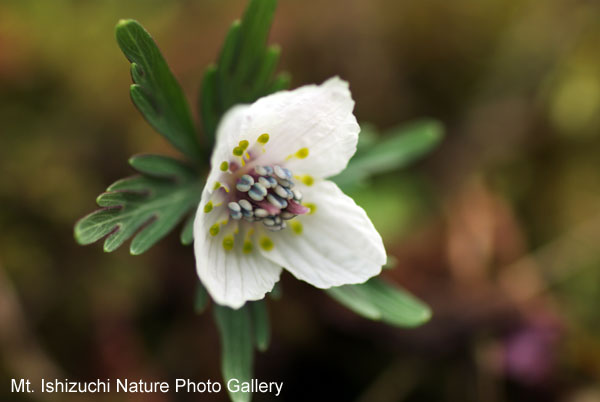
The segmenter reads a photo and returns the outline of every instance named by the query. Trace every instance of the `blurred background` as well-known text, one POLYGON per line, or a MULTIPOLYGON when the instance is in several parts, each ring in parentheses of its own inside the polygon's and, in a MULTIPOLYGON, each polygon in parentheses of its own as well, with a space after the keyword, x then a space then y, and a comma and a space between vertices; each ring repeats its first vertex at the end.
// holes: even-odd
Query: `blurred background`
MULTIPOLYGON (((281 67, 291 73, 294 87, 339 75, 350 82, 358 119, 384 130, 416 118, 429 116, 442 121, 448 130, 441 147, 408 169, 379 177, 352 194, 371 216, 398 265, 384 274, 433 306, 434 319, 423 327, 407 331, 364 320, 333 302, 325 294, 285 274, 282 279, 283 299, 269 303, 273 332, 270 351, 256 356, 255 377, 268 381, 285 381, 281 401, 544 401, 589 402, 600 400, 600 3, 580 0, 514 1, 280 0, 270 40, 283 48, 281 67)), ((113 181, 133 173, 125 161, 132 153, 153 152, 177 155, 145 122, 128 99, 129 66, 114 40, 114 26, 119 18, 136 18, 151 32, 195 109, 200 78, 207 64, 214 61, 228 27, 244 11, 245 0, 1 1, 0 6, 0 400, 13 401, 53 400, 40 394, 10 394, 9 378, 67 378, 71 379, 122 378, 172 381, 176 378, 220 380, 218 336, 210 312, 199 316, 192 311, 196 279, 192 249, 181 246, 176 232, 142 256, 130 257, 127 246, 107 255, 100 244, 80 248, 73 239, 72 230, 75 220, 96 208, 94 198, 113 181)), ((226 393, 215 394, 54 395, 59 401, 227 401, 226 393)), ((254 401, 271 401, 270 395, 255 395, 254 401)))

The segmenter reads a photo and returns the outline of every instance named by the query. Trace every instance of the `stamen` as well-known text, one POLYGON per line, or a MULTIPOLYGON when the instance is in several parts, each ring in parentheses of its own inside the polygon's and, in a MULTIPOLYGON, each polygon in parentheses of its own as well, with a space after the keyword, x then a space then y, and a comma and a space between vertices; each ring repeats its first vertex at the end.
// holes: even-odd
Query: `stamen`
POLYGON ((282 211, 280 215, 281 218, 285 220, 289 220, 292 219, 298 215, 296 215, 290 212, 286 211, 282 211))
POLYGON ((223 161, 220 166, 220 170, 224 172, 228 170, 229 168, 229 163, 227 161, 223 161))
POLYGON ((282 167, 278 165, 275 165, 273 169, 275 174, 279 179, 292 181, 291 180, 292 178, 292 174, 290 170, 286 168, 282 167))
POLYGON ((274 206, 280 209, 284 209, 288 206, 288 202, 282 198, 274 194, 268 194, 267 196, 267 200, 274 206))
POLYGON ((266 188, 268 189, 277 186, 277 181, 275 178, 268 176, 261 176, 258 178, 258 182, 266 188))
POLYGON ((306 158, 309 154, 309 149, 307 148, 302 148, 298 150, 295 155, 297 158, 302 159, 306 158))
POLYGON ((212 201, 209 201, 204 207, 204 212, 207 213, 211 212, 213 208, 213 204, 212 201))
POLYGON ((238 202, 241 208, 248 211, 252 211, 253 208, 251 204, 248 200, 242 199, 238 201, 238 202))
POLYGON ((260 245, 265 251, 269 251, 273 249, 274 245, 272 241, 269 237, 265 236, 263 236, 260 240, 260 245))
POLYGON ((293 199, 298 202, 300 202, 302 199, 302 194, 299 190, 295 189, 292 190, 293 195, 293 199))
POLYGON ((214 237, 215 236, 219 233, 220 229, 220 227, 219 223, 216 223, 212 225, 209 230, 209 234, 214 237))
POLYGON ((254 181, 253 177, 247 174, 244 174, 238 181, 236 185, 236 189, 241 192, 248 192, 253 185, 254 181))
POLYGON ((297 176, 296 178, 301 181, 306 185, 308 186, 312 186, 314 183, 314 179, 312 176, 308 175, 303 175, 305 176, 297 176))
POLYGON ((253 200, 258 201, 262 201, 267 194, 267 189, 259 183, 255 183, 252 187, 248 192, 248 194, 253 200))
POLYGON ((283 198, 288 198, 288 190, 282 186, 281 185, 277 185, 274 189, 274 192, 279 196, 283 198))
POLYGON ((237 220, 241 219, 242 217, 241 209, 239 204, 235 202, 229 202, 228 206, 232 219, 237 220))
POLYGON ((269 141, 269 134, 267 133, 263 133, 258 137, 257 142, 264 145, 265 144, 269 141))
POLYGON ((291 227, 294 232, 294 233, 298 234, 298 235, 302 233, 303 229, 302 223, 298 221, 294 221, 292 222, 291 223, 291 227))
POLYGON ((222 245, 225 250, 228 251, 232 250, 234 246, 234 238, 232 235, 228 235, 223 238, 222 245))
POLYGON ((254 213, 255 217, 260 218, 265 218, 270 215, 269 214, 267 210, 260 208, 258 208, 254 210, 254 213))

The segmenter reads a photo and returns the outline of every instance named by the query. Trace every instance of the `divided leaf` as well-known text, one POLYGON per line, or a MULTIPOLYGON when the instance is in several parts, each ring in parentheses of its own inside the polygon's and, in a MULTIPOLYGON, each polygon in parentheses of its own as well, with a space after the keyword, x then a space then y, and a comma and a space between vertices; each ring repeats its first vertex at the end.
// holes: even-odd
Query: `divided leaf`
POLYGON ((423 324, 431 318, 431 311, 428 306, 404 290, 395 287, 377 278, 373 278, 363 284, 349 285, 327 289, 326 292, 337 301, 351 310, 366 318, 374 320, 380 320, 391 325, 402 327, 415 327, 423 324))
POLYGON ((280 55, 280 49, 276 46, 267 47, 266 43, 276 7, 276 0, 251 0, 241 21, 235 21, 228 33, 221 51, 217 64, 208 68, 205 73, 201 91, 201 113, 205 133, 211 145, 214 141, 215 130, 223 114, 235 104, 250 103, 265 95, 287 88, 289 84, 289 75, 283 74, 273 77, 280 55))
POLYGON ((443 137, 443 126, 435 120, 423 120, 393 129, 379 142, 374 139, 374 129, 369 125, 363 125, 359 138, 365 136, 364 140, 359 141, 359 146, 356 154, 351 160, 346 169, 336 177, 332 178, 340 187, 348 186, 372 176, 404 167, 425 155, 436 147, 443 137))
POLYGON ((203 153, 197 138, 196 132, 187 101, 180 86, 171 71, 151 36, 136 20, 120 20, 116 27, 116 39, 121 49, 131 64, 131 73, 134 84, 130 86, 130 94, 133 102, 148 122, 180 151, 194 162, 201 162, 203 158, 203 153))
POLYGON ((135 176, 117 181, 97 198, 97 204, 102 208, 84 217, 77 222, 74 230, 76 239, 81 245, 90 244, 106 236, 103 250, 112 252, 133 236, 129 251, 135 255, 143 253, 165 236, 191 211, 198 205, 201 196, 202 186, 196 174, 189 166, 169 157, 154 155, 140 155, 130 159, 130 164, 143 175, 135 176))

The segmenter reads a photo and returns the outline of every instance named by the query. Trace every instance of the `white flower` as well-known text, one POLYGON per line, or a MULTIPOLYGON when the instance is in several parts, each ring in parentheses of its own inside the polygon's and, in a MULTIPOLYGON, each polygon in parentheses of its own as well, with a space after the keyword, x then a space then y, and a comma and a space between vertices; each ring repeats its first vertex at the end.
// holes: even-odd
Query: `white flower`
POLYGON ((282 267, 295 276, 319 288, 361 283, 381 272, 386 256, 382 240, 364 211, 332 182, 325 179, 342 171, 356 150, 359 127, 352 112, 354 105, 347 83, 336 77, 320 85, 307 85, 292 91, 283 91, 262 98, 250 105, 236 106, 225 114, 217 131, 217 141, 211 160, 211 168, 194 223, 194 245, 198 276, 216 303, 239 309, 246 301, 262 299, 279 279, 282 267))

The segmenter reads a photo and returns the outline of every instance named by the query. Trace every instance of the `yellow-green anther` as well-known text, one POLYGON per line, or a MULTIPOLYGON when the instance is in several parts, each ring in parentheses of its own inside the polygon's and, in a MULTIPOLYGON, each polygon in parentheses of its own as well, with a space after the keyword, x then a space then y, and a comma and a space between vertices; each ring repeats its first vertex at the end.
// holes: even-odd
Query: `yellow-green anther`
POLYGON ((251 253, 253 248, 253 246, 251 242, 249 241, 245 241, 243 247, 243 252, 247 254, 251 253))
POLYGON ((218 223, 216 223, 211 226, 209 230, 209 234, 212 236, 216 236, 219 233, 220 227, 218 223))
POLYGON ((302 148, 298 150, 295 155, 297 158, 302 159, 306 158, 309 154, 309 149, 307 148, 302 148))
POLYGON ((308 186, 312 186, 314 183, 314 179, 312 176, 308 175, 304 175, 301 179, 304 184, 308 186))
POLYGON ((269 237, 268 237, 265 236, 260 239, 260 245, 264 250, 269 251, 273 249, 274 245, 272 241, 269 237))
POLYGON ((257 141, 262 144, 266 144, 269 140, 269 134, 267 133, 263 133, 258 137, 257 141))
POLYGON ((233 236, 226 236, 223 240, 222 244, 224 249, 227 251, 229 251, 233 249, 234 245, 234 240, 233 236))
POLYGON ((223 161, 220 166, 220 170, 223 171, 227 171, 229 167, 229 165, 227 161, 223 161))
POLYGON ((298 235, 302 233, 303 229, 301 222, 297 221, 292 221, 290 224, 292 229, 294 232, 294 233, 298 234, 298 235))
POLYGON ((243 140, 239 142, 239 146, 242 150, 246 150, 248 147, 249 146, 249 142, 247 140, 243 140))
POLYGON ((204 212, 207 213, 211 212, 213 208, 213 205, 211 201, 209 201, 204 207, 204 212))

